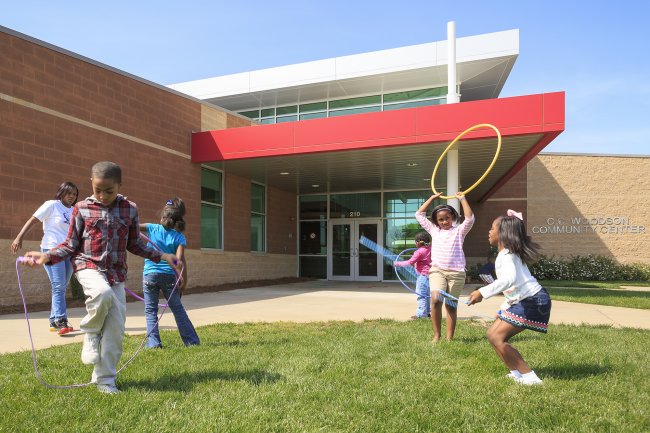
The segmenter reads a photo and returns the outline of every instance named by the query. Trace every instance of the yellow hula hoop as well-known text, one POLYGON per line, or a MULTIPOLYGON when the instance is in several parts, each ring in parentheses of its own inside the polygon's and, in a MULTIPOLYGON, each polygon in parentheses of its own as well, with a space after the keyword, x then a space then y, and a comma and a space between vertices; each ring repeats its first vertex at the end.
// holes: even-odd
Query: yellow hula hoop
MULTIPOLYGON (((501 133, 493 124, 477 124, 467 129, 458 135, 447 147, 439 158, 436 164, 431 177, 431 187, 434 194, 438 194, 435 187, 435 178, 440 164, 447 153, 460 139, 468 133, 477 129, 485 127, 493 129, 496 133, 498 138, 496 151, 493 160, 487 169, 479 179, 472 185, 461 193, 464 195, 470 192, 482 182, 492 169, 497 159, 500 152, 502 141, 501 133)), ((456 198, 456 196, 447 196, 441 195, 440 198, 445 199, 449 199, 456 198)))

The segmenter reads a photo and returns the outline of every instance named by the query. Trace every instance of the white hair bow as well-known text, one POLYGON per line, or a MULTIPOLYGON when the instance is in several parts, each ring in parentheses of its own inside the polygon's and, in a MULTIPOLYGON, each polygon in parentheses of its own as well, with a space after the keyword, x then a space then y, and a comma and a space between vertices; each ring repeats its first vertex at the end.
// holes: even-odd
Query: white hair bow
POLYGON ((523 221, 523 216, 521 212, 517 212, 513 210, 509 209, 507 211, 507 216, 514 216, 520 220, 523 221))

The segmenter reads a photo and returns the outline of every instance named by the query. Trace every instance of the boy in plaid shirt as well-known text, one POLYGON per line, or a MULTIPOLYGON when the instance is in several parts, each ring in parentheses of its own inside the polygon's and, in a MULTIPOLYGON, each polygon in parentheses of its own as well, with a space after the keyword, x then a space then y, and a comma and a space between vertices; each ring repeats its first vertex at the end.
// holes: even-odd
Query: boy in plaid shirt
POLYGON ((126 251, 157 262, 164 260, 177 270, 178 263, 173 254, 163 254, 146 246, 139 236, 139 219, 136 205, 118 193, 121 183, 121 168, 115 163, 105 161, 96 163, 91 169, 91 179, 93 195, 77 203, 72 213, 70 226, 66 240, 46 253, 30 252, 25 255, 33 258, 36 265, 55 264, 70 256, 77 278, 84 290, 87 314, 81 322, 80 328, 85 334, 81 359, 84 364, 94 364, 94 369, 91 382, 96 383, 100 392, 112 394, 119 392, 115 385, 116 371, 122 352, 122 345, 126 316, 126 302, 124 288, 127 275, 126 251))

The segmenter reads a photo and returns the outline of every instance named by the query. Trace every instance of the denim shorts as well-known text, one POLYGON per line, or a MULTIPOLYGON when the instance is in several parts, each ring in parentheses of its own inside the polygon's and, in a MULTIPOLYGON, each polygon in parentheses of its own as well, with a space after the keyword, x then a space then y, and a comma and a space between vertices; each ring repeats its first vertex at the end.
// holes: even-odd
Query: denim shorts
POLYGON ((524 299, 505 310, 499 310, 497 314, 500 319, 514 326, 544 333, 547 333, 551 307, 551 300, 547 290, 543 288, 533 296, 524 299))

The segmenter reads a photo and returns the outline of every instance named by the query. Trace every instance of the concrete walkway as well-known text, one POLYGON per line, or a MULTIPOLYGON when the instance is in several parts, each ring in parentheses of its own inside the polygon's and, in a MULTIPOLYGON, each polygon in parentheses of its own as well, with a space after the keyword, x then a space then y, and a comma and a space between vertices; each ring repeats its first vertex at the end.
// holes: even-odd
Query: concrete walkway
MULTIPOLYGON (((199 326, 217 323, 272 322, 279 321, 306 322, 340 320, 361 321, 365 319, 384 319, 407 320, 415 313, 416 297, 397 283, 371 283, 315 281, 309 282, 242 289, 221 292, 187 295, 183 297, 183 303, 194 325, 199 326)), ((650 310, 626 308, 553 301, 550 323, 604 325, 650 329, 650 310)), ((0 315, 3 335, 0 345, 0 353, 5 353, 30 350, 25 314, 0 315)), ((49 332, 49 312, 37 312, 29 314, 32 335, 36 349, 82 341, 83 334, 78 331, 62 336, 49 332)), ((504 298, 497 296, 470 307, 460 304, 458 312, 459 319, 492 320, 504 298)), ((128 334, 144 334, 146 330, 142 302, 127 303, 126 330, 128 334)), ((85 308, 68 309, 68 319, 76 330, 85 312, 85 308)), ((161 329, 176 329, 172 313, 167 310, 161 322, 161 329)))

